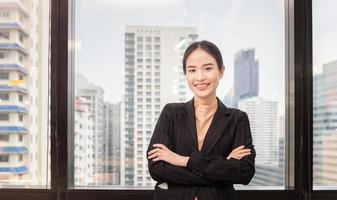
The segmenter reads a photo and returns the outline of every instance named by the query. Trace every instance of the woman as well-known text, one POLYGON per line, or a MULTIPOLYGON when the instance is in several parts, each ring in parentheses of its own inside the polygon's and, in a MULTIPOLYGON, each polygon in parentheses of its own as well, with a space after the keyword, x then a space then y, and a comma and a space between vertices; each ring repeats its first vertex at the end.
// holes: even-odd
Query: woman
POLYGON ((167 104, 163 109, 158 120, 147 152, 149 172, 152 178, 157 181, 154 193, 154 199, 163 200, 222 200, 235 199, 233 184, 248 184, 252 178, 255 172, 254 162, 255 154, 248 117, 246 113, 237 109, 227 108, 216 96, 216 91, 219 81, 223 77, 224 69, 221 52, 214 44, 207 41, 193 42, 186 50, 183 59, 183 68, 189 87, 194 94, 194 98, 186 103, 177 103, 167 104))

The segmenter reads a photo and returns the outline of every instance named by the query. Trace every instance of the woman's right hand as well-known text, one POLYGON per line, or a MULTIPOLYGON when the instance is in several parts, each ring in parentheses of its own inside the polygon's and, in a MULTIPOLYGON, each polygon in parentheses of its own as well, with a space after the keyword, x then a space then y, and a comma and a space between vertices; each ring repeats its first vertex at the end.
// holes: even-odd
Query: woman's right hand
POLYGON ((245 156, 252 154, 251 153, 251 149, 244 149, 244 145, 240 146, 235 149, 228 155, 227 160, 231 159, 232 158, 239 160, 245 156))

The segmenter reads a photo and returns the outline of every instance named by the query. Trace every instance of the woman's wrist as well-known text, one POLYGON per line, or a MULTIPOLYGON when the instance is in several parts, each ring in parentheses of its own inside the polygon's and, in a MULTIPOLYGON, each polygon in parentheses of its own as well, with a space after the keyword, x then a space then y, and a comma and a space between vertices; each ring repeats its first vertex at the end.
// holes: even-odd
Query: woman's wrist
POLYGON ((180 163, 178 164, 182 167, 186 167, 189 159, 189 157, 185 156, 181 156, 180 163))

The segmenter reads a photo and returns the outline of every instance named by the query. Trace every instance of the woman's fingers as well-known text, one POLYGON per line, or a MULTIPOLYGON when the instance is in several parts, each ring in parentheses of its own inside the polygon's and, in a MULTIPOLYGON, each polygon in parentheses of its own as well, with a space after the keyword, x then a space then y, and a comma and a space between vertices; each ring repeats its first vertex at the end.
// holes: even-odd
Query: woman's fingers
POLYGON ((162 148, 163 149, 167 149, 167 147, 163 144, 154 144, 153 147, 162 148))
POLYGON ((230 153, 234 153, 243 149, 244 149, 244 145, 242 145, 238 147, 231 151, 233 152, 230 153))
POLYGON ((227 158, 228 159, 233 158, 237 159, 241 159, 243 157, 247 155, 250 155, 251 153, 251 149, 240 149, 234 152, 233 150, 227 158))
POLYGON ((230 156, 242 153, 249 152, 252 150, 248 149, 235 149, 235 152, 234 150, 230 153, 229 157, 230 156))

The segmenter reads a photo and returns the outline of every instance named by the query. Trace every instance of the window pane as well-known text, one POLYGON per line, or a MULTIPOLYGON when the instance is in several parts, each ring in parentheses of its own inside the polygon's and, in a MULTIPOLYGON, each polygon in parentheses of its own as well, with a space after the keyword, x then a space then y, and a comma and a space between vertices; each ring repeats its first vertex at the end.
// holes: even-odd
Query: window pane
POLYGON ((74 145, 74 168, 75 186, 141 186, 153 187, 155 182, 150 178, 147 166, 146 152, 156 121, 163 106, 169 102, 185 102, 191 99, 192 95, 186 83, 182 68, 182 58, 184 51, 189 44, 196 40, 207 39, 218 45, 222 52, 226 68, 224 79, 220 82, 217 96, 229 107, 235 107, 246 111, 249 115, 254 143, 257 151, 256 166, 256 174, 250 185, 255 186, 284 186, 284 180, 285 90, 285 47, 284 0, 266 0, 246 1, 242 0, 180 1, 157 1, 151 0, 129 1, 96 1, 84 0, 76 1, 75 18, 75 74, 74 145))
POLYGON ((13 188, 44 188, 49 187, 49 156, 48 152, 49 140, 49 37, 49 0, 7 0, 5 1, 0 1, 0 187, 4 188, 8 187, 13 188))
MULTIPOLYGON (((337 25, 336 27, 337 15, 336 10, 337 6, 337 2, 333 0, 314 0, 313 3, 313 180, 314 186, 325 186, 324 189, 328 186, 336 190, 337 180, 337 96, 337 53, 336 49, 337 41, 337 25)), ((317 190, 322 187, 316 187, 317 190)))

